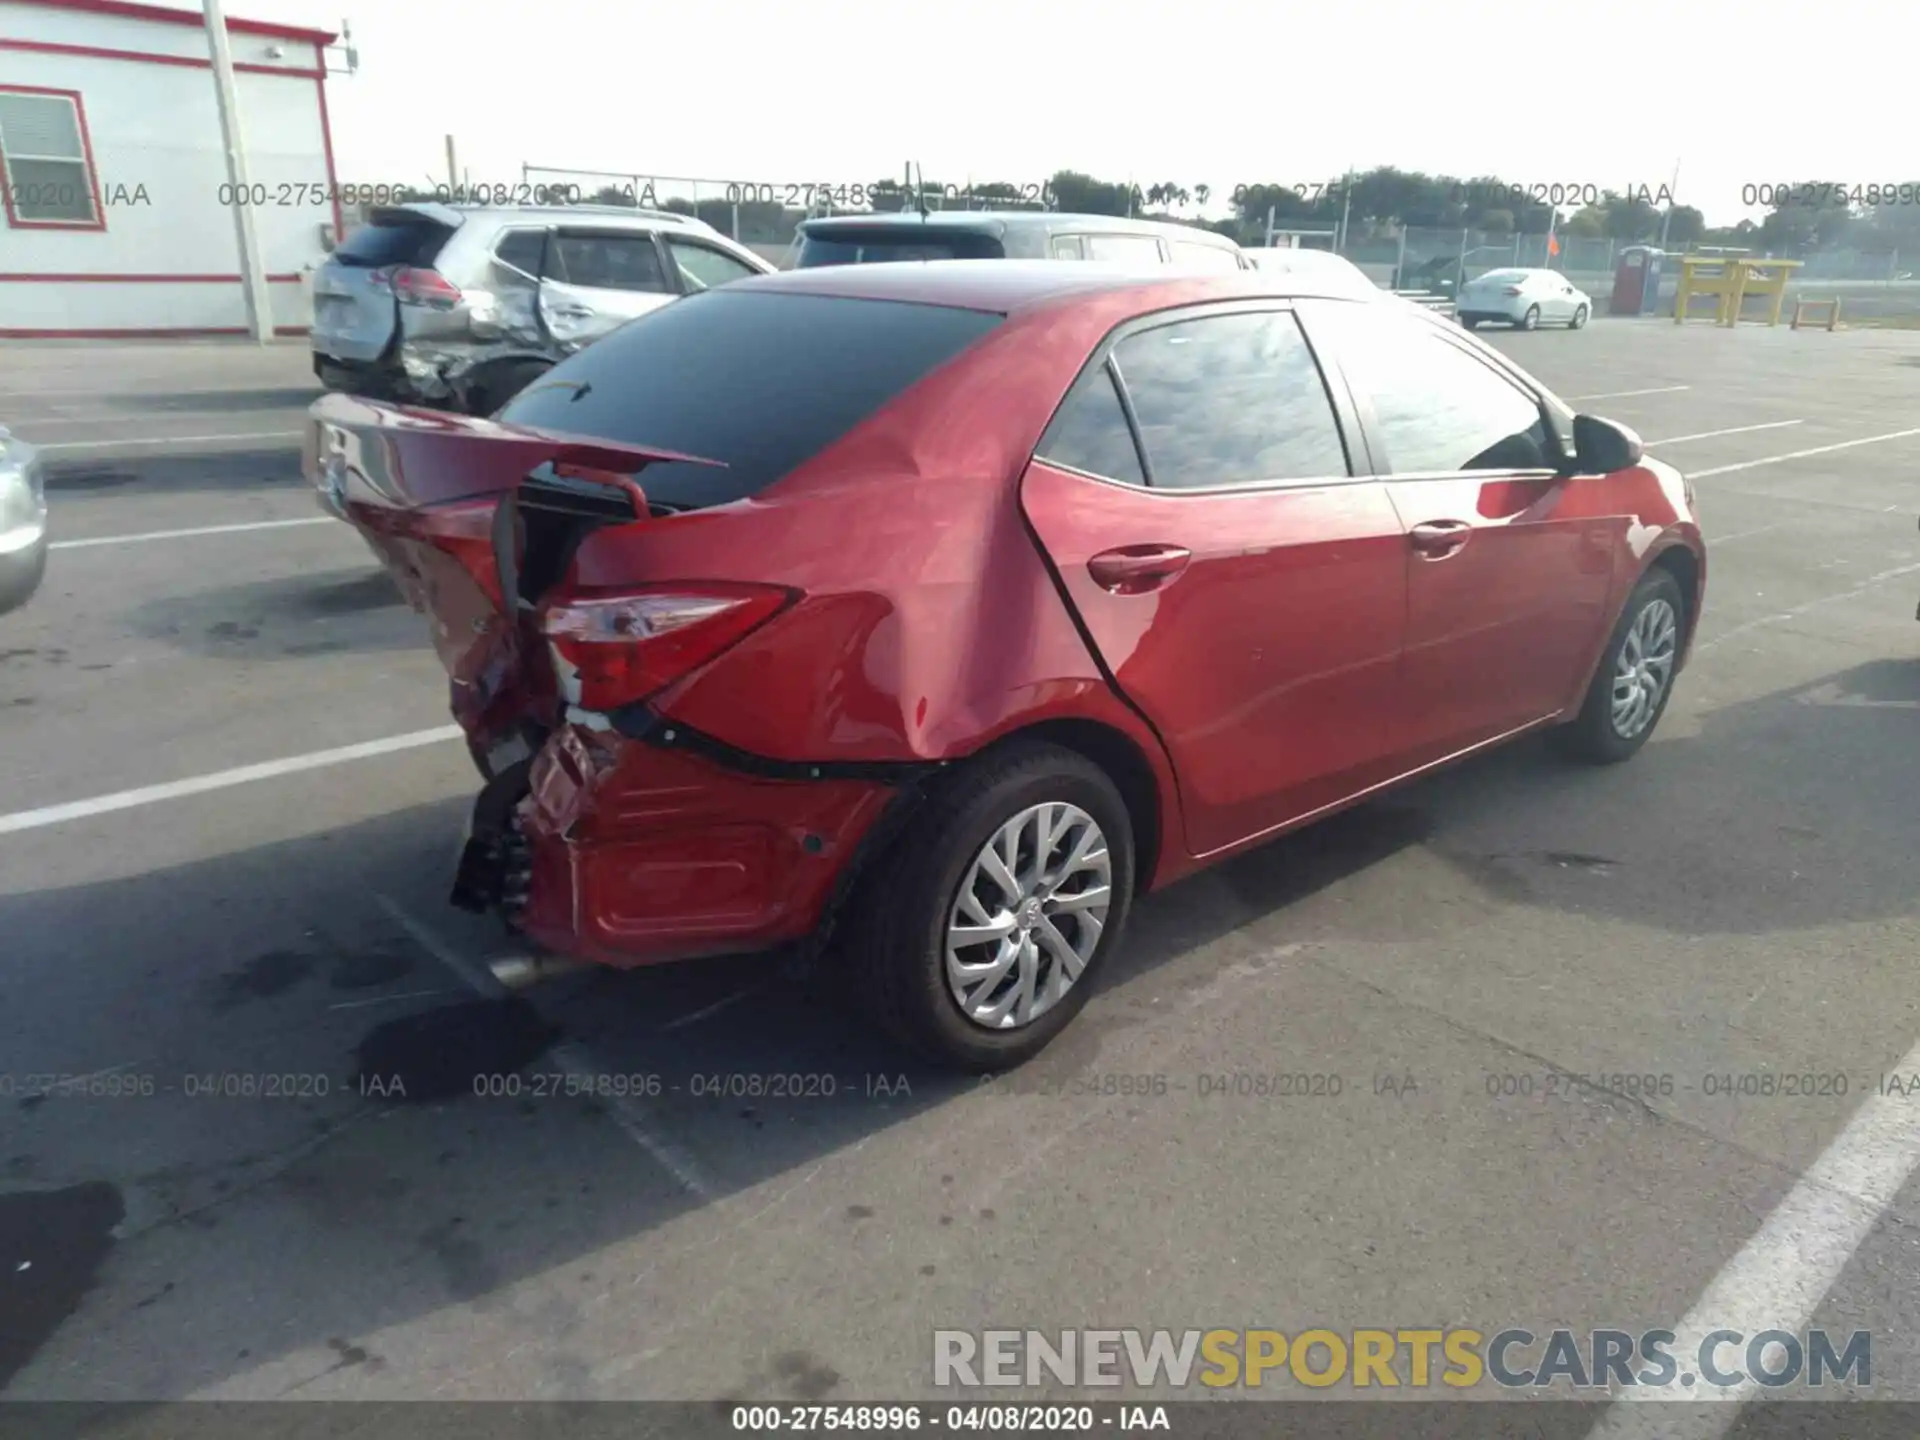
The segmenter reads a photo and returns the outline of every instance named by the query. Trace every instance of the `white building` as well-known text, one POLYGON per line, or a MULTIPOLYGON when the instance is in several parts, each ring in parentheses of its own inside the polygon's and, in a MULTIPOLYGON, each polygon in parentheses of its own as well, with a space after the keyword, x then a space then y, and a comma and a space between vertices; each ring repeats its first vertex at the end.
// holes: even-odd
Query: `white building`
MULTIPOLYGON (((201 14, 122 0, 0 0, 0 202, 0 338, 97 337, 246 333, 246 305, 209 44, 201 14)), ((327 113, 325 49, 336 37, 324 32, 229 17, 227 21, 256 225, 277 330, 301 334, 309 322, 305 273, 321 260, 341 218, 327 113)))

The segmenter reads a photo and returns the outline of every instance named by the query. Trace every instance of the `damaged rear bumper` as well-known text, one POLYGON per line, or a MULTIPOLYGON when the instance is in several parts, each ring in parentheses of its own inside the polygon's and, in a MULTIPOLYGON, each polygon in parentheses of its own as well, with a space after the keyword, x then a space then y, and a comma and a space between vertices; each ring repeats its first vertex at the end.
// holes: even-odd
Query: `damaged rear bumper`
POLYGON ((782 948, 820 938, 865 860, 891 826, 884 823, 916 789, 920 767, 896 767, 870 774, 739 760, 665 722, 650 719, 633 734, 573 722, 555 731, 537 754, 498 773, 476 800, 450 898, 458 908, 497 915, 534 946, 559 955, 619 967, 782 948))

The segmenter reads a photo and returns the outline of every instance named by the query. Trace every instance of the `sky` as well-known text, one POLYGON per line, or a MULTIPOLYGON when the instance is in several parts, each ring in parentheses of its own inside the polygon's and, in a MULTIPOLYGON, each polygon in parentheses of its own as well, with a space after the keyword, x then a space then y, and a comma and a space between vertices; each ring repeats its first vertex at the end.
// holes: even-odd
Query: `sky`
POLYGON ((1037 181, 1064 167, 1115 180, 1205 182, 1221 197, 1239 183, 1325 184, 1345 171, 1382 165, 1521 183, 1656 191, 1679 175, 1674 197, 1721 225, 1758 212, 1743 203, 1743 186, 1814 179, 1849 184, 1917 182, 1904 84, 1870 63, 1873 53, 1904 54, 1920 25, 1897 0, 1826 0, 1816 32, 1768 23, 1769 9, 1715 1, 1617 0, 1575 7, 1508 0, 1355 0, 1289 7, 1237 0, 1089 4, 1087 0, 974 0, 966 6, 882 0, 733 0, 641 6, 605 0, 546 0, 526 6, 476 0, 229 0, 228 14, 336 29, 350 21, 360 72, 328 82, 340 180, 416 184, 445 178, 448 132, 468 182, 517 184, 526 164, 764 184, 869 182, 917 161, 928 179, 1037 181))

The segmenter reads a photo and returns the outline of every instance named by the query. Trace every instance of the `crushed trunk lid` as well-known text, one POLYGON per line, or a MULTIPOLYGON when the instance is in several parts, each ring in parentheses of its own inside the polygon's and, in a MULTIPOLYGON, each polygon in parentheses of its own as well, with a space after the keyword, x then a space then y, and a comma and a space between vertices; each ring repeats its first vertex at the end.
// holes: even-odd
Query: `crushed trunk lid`
POLYGON ((582 538, 600 528, 649 522, 650 511, 637 477, 649 464, 669 461, 721 467, 723 463, 671 451, 332 394, 310 407, 302 468, 331 511, 354 525, 415 610, 431 618, 433 646, 452 680, 452 707, 480 758, 531 725, 545 731, 558 719, 559 688, 537 630, 536 607, 561 581, 582 538))

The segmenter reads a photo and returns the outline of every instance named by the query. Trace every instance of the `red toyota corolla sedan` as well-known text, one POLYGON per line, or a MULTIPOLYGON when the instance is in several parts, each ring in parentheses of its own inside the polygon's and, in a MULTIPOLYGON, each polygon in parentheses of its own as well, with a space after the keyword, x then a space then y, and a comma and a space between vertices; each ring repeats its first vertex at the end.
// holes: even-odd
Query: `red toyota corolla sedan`
POLYGON ((1706 565, 1689 485, 1624 429, 1570 409, 1485 345, 1404 302, 1293 274, 1196 277, 1007 261, 814 269, 740 281, 638 319, 563 363, 489 421, 328 396, 312 409, 307 472, 427 614, 482 776, 453 903, 499 913, 540 948, 620 967, 790 945, 828 955, 892 1032, 944 1063, 985 1071, 1021 1063, 1067 1025, 1123 931, 1133 897, 1435 767, 1548 725, 1589 760, 1622 761, 1643 745, 1666 706, 1700 614, 1706 565))

